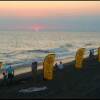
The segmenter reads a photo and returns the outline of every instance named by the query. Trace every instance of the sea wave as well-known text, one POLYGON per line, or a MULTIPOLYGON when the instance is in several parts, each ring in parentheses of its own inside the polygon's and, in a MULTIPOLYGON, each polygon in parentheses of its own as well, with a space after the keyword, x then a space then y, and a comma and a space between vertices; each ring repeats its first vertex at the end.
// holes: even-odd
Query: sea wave
POLYGON ((74 33, 76 32, 69 34, 71 33, 65 32, 60 33, 58 32, 53 32, 51 33, 47 32, 43 33, 27 32, 8 32, 4 32, 1 34, 0 32, 0 61, 4 62, 5 63, 11 63, 15 66, 17 66, 31 64, 31 63, 33 60, 37 60, 38 62, 42 62, 45 56, 49 53, 55 53, 56 55, 56 59, 64 59, 66 57, 75 57, 75 52, 76 54, 77 49, 82 47, 86 48, 86 51, 88 55, 90 49, 99 47, 100 42, 99 41, 100 34, 99 36, 98 32, 95 36, 95 33, 90 36, 92 37, 89 37, 91 33, 83 33, 85 34, 78 33, 74 33))

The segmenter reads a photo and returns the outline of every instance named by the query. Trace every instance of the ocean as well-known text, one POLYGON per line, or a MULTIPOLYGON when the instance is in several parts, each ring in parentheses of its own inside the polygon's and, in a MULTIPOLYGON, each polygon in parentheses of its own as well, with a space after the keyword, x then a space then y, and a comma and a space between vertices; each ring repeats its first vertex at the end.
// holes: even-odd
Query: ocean
POLYGON ((56 59, 62 59, 70 57, 75 57, 76 52, 78 48, 84 47, 86 48, 86 52, 88 55, 88 50, 92 48, 98 48, 100 45, 100 33, 98 32, 35 32, 29 31, 31 32, 25 31, 0 31, 0 61, 2 61, 4 63, 12 63, 13 66, 17 66, 25 64, 32 64, 30 63, 34 60, 37 60, 38 62, 42 62, 45 56, 49 53, 55 53, 56 55, 56 59))

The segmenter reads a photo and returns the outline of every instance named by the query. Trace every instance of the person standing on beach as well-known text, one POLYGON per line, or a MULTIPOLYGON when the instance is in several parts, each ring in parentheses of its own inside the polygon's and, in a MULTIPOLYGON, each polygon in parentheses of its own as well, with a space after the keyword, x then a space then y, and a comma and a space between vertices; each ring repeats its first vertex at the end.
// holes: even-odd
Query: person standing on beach
POLYGON ((63 75, 65 75, 63 73, 64 69, 63 71, 64 67, 62 62, 61 60, 59 66, 58 64, 57 74, 60 81, 62 81, 64 77, 63 75))
POLYGON ((92 59, 94 56, 94 49, 91 49, 89 55, 90 58, 92 59))
POLYGON ((6 85, 7 83, 7 79, 8 79, 6 70, 3 70, 3 74, 2 72, 3 76, 3 84, 6 85))
POLYGON ((11 65, 8 65, 6 70, 8 75, 8 80, 10 84, 11 84, 14 77, 14 70, 11 65))
POLYGON ((0 69, 2 66, 2 62, 0 62, 0 69))
POLYGON ((62 63, 62 62, 61 60, 59 66, 58 64, 58 69, 62 70, 64 67, 62 63))
POLYGON ((54 71, 56 72, 58 68, 58 64, 56 62, 54 66, 54 71))
POLYGON ((37 74, 37 61, 33 61, 35 62, 32 62, 31 69, 32 67, 32 77, 35 81, 36 80, 37 74))

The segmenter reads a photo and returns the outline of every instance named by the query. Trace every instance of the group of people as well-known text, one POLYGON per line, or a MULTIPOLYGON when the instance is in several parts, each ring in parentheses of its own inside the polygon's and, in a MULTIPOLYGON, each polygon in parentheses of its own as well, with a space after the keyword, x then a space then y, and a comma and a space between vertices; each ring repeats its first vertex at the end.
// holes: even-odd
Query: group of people
MULTIPOLYGON (((12 84, 14 77, 14 68, 10 65, 12 64, 6 64, 4 69, 3 70, 3 74, 2 72, 3 76, 3 80, 4 84, 12 84)), ((38 63, 39 62, 36 61, 32 62, 31 69, 32 67, 32 78, 34 78, 34 81, 37 77, 37 73, 36 75, 37 72, 37 69, 38 63)), ((61 61, 60 60, 60 64, 57 64, 56 62, 55 66, 57 69, 62 70, 64 67, 61 61)))
POLYGON ((11 84, 12 83, 14 76, 14 70, 12 66, 10 65, 12 64, 6 64, 5 67, 7 68, 4 69, 2 75, 3 73, 3 79, 5 84, 8 84, 6 83, 11 84))
POLYGON ((62 61, 60 61, 60 64, 55 63, 57 64, 55 64, 55 68, 60 69, 58 70, 62 70, 64 67, 62 61))

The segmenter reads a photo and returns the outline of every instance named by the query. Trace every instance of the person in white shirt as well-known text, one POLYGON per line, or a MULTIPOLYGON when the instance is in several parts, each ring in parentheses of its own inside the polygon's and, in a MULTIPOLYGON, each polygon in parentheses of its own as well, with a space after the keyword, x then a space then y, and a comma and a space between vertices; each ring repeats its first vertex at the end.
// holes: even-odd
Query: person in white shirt
POLYGON ((61 61, 60 62, 59 66, 58 64, 58 69, 62 70, 64 67, 61 61))

